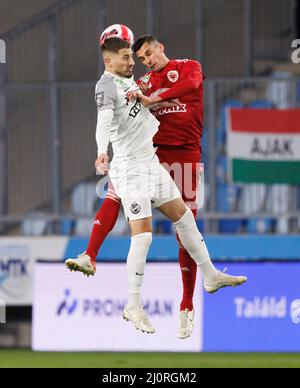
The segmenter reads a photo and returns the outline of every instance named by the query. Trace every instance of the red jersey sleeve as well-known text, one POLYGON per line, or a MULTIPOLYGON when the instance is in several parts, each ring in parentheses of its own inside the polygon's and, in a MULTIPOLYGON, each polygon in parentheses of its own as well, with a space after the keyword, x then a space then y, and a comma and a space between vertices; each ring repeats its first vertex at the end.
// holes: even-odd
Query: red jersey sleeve
POLYGON ((203 76, 201 64, 196 61, 189 61, 184 63, 180 72, 180 78, 178 82, 172 87, 167 91, 159 95, 162 99, 164 101, 181 98, 197 89, 198 89, 204 78, 203 76))

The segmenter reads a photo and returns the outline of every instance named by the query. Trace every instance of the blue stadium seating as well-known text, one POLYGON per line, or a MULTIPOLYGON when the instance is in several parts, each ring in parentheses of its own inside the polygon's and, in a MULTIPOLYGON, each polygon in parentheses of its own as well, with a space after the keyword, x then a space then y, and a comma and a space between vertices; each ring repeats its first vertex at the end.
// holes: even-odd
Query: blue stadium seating
POLYGON ((275 226, 275 220, 271 218, 255 218, 247 220, 247 222, 246 229, 247 233, 254 234, 258 234, 271 233, 275 226))
POLYGON ((60 234, 66 236, 72 235, 73 233, 76 222, 73 220, 67 219, 60 221, 60 234))
POLYGON ((153 225, 154 233, 157 234, 173 234, 174 232, 173 225, 171 221, 163 219, 154 219, 153 221, 153 225))
POLYGON ((273 102, 265 100, 258 100, 251 102, 249 106, 250 108, 259 109, 269 109, 274 108, 274 106, 273 102))

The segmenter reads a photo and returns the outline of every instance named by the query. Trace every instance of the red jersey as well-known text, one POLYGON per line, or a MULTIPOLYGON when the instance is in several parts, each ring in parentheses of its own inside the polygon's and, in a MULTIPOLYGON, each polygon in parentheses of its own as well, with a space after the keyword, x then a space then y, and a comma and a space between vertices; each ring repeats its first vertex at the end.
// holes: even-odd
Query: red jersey
POLYGON ((164 107, 157 103, 151 110, 160 123, 159 131, 154 138, 154 144, 160 146, 175 146, 190 150, 201 151, 201 141, 203 129, 203 79, 202 68, 199 62, 192 60, 172 60, 159 72, 149 72, 140 80, 148 85, 148 96, 155 95, 159 95, 164 101, 177 100, 178 105, 171 107, 164 107))

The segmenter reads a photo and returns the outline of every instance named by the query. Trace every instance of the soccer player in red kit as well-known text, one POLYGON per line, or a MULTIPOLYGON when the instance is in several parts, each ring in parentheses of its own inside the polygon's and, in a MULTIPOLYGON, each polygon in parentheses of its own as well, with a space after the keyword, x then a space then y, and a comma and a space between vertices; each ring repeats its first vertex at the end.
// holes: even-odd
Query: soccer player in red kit
MULTIPOLYGON (((171 174, 180 190, 184 200, 190 207, 196 219, 198 207, 196 199, 199 175, 199 164, 201 160, 201 142, 203 127, 203 75, 200 63, 193 60, 169 60, 165 54, 163 45, 154 37, 149 35, 140 38, 133 44, 133 49, 141 63, 151 70, 142 78, 140 86, 146 96, 142 98, 143 104, 152 108, 152 112, 160 122, 159 130, 154 139, 154 143, 157 148, 157 155, 161 163, 171 168, 171 174), (162 102, 176 100, 176 105, 172 107, 159 106, 162 102), (172 169, 176 164, 181 170, 178 175, 172 169), (185 170, 185 165, 189 167, 185 170), (189 174, 184 173, 188 170, 189 174)), ((180 308, 180 325, 179 338, 187 338, 192 333, 194 316, 193 301, 197 271, 197 266, 188 253, 179 242, 179 263, 181 268, 183 285, 183 297, 180 308)))
MULTIPOLYGON (((184 173, 184 165, 188 164, 191 170, 189 176, 178 174, 180 178, 176 177, 177 173, 171 172, 173 178, 180 189, 184 200, 190 206, 196 218, 197 212, 196 196, 199 174, 199 163, 201 159, 201 141, 203 125, 203 75, 200 63, 193 60, 169 60, 165 54, 163 45, 153 36, 143 36, 134 43, 133 49, 142 64, 151 70, 140 80, 140 86, 144 94, 141 98, 144 105, 149 106, 153 113, 160 122, 159 130, 154 139, 154 143, 157 148, 157 155, 161 163, 171 166, 175 164, 179 165, 184 173), (169 105, 165 103, 170 101, 174 102, 169 105)), ((94 274, 96 270, 96 258, 100 248, 106 237, 113 228, 117 220, 121 204, 114 191, 110 187, 105 202, 97 215, 88 247, 84 256, 90 269, 90 274, 94 274)), ((179 261, 182 273, 183 289, 183 297, 180 308, 180 317, 179 338, 188 338, 193 331, 194 315, 193 300, 198 266, 179 242, 179 261)), ((96 168, 101 167, 105 170, 108 162, 107 156, 100 155, 96 162, 96 168)))

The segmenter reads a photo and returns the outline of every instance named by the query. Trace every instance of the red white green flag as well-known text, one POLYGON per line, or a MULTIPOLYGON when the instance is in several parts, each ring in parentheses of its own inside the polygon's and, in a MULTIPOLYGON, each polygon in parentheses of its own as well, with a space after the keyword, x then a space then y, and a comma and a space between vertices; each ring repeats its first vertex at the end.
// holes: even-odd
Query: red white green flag
POLYGON ((230 167, 231 181, 245 183, 259 183, 272 184, 276 183, 295 184, 300 184, 300 109, 279 110, 273 109, 229 109, 227 113, 227 150, 231 168, 230 167))

